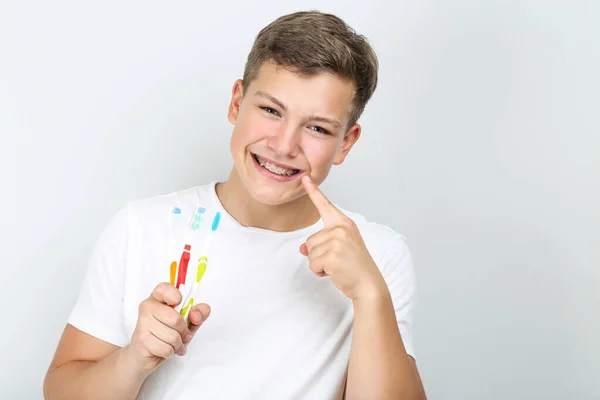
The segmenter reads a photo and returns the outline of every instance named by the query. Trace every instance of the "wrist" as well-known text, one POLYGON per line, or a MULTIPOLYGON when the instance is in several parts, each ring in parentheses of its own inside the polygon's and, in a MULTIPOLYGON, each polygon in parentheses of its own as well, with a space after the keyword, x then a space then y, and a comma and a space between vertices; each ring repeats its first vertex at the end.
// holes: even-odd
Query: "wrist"
POLYGON ((383 278, 369 285, 366 285, 357 292, 357 296, 353 300, 354 307, 380 308, 383 305, 388 301, 391 301, 389 290, 383 278))
POLYGON ((135 358, 131 352, 130 346, 129 345, 122 348, 118 351, 117 366, 118 371, 123 375, 127 376, 131 380, 139 382, 141 386, 141 383, 149 376, 152 371, 148 371, 141 366, 139 362, 135 358))

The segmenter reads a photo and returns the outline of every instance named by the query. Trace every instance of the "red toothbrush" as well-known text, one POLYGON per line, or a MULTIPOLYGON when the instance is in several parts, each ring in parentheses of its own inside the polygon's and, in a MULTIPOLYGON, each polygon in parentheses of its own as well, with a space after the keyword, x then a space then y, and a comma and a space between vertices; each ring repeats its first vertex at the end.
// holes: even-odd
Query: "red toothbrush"
POLYGON ((183 252, 179 264, 179 269, 177 274, 177 278, 176 287, 179 289, 182 284, 185 284, 187 273, 188 264, 190 259, 190 255, 191 247, 189 244, 185 244, 183 252))

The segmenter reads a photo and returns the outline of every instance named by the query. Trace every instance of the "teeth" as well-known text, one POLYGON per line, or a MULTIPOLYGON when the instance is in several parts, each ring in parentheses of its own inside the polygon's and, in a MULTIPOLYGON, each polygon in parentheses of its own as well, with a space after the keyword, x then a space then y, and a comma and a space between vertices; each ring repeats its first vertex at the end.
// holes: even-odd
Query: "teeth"
POLYGON ((269 163, 264 161, 257 156, 256 157, 256 158, 260 165, 266 169, 276 174, 281 175, 286 175, 290 176, 298 172, 298 170, 292 170, 283 168, 269 163))

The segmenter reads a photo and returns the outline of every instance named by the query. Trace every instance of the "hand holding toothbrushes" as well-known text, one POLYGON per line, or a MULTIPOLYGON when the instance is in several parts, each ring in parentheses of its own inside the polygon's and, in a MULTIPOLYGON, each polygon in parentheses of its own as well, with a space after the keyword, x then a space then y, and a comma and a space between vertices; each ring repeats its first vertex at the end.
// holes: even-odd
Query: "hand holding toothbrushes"
POLYGON ((167 281, 156 286, 151 295, 140 304, 138 319, 131 341, 127 348, 126 354, 134 359, 135 363, 146 376, 155 370, 162 362, 175 354, 182 356, 187 352, 187 346, 193 338, 196 332, 202 324, 210 315, 210 307, 203 303, 195 305, 189 312, 189 325, 179 313, 173 307, 181 303, 183 298, 180 292, 167 281))
POLYGON ((130 343, 127 347, 126 354, 134 359, 141 371, 148 375, 158 367, 164 360, 169 358, 174 354, 181 356, 185 355, 189 343, 200 326, 210 316, 210 307, 203 303, 196 303, 198 288, 208 264, 208 250, 213 236, 219 225, 221 215, 217 212, 207 233, 201 232, 203 215, 206 210, 200 206, 194 214, 189 229, 183 223, 181 210, 176 207, 171 210, 170 220, 171 229, 171 238, 170 249, 183 230, 186 240, 179 261, 170 262, 168 273, 171 281, 158 284, 150 296, 140 304, 137 324, 130 343), (189 268, 191 257, 199 242, 204 244, 200 248, 201 255, 195 264, 195 268, 189 268))

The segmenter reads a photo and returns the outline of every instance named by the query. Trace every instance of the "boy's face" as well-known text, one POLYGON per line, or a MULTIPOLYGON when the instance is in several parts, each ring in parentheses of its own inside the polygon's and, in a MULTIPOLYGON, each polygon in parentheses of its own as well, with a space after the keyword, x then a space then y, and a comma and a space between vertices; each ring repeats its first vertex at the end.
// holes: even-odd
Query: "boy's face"
POLYGON ((305 194, 300 178, 307 173, 317 185, 324 181, 333 165, 341 164, 361 133, 359 124, 347 127, 355 89, 353 83, 327 72, 308 77, 300 75, 272 63, 264 63, 255 79, 246 90, 247 95, 243 96, 243 83, 240 79, 234 84, 228 119, 234 126, 230 147, 236 172, 252 197, 259 202, 270 205, 278 205, 292 201, 305 194))

